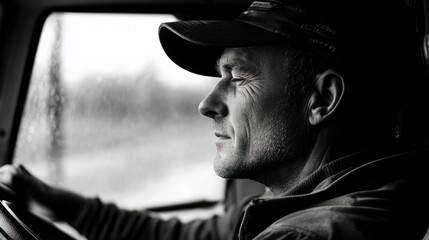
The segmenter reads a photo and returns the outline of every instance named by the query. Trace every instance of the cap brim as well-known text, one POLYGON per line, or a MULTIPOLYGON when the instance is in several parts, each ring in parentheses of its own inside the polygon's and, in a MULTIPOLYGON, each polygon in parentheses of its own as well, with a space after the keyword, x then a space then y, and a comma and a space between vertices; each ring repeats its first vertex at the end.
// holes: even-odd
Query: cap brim
POLYGON ((240 47, 267 44, 279 42, 285 39, 282 36, 244 22, 236 21, 210 20, 212 21, 180 21, 161 24, 159 30, 159 36, 162 47, 169 58, 179 66, 191 72, 202 75, 209 76, 219 76, 216 70, 216 62, 225 48, 240 47))

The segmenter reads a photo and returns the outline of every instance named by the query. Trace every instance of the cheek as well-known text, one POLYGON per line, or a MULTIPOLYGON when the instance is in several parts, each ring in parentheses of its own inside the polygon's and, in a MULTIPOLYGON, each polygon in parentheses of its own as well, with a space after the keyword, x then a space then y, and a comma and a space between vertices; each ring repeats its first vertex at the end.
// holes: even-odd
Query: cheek
POLYGON ((301 132, 302 128, 298 126, 301 121, 300 114, 296 111, 297 109, 283 96, 278 96, 277 99, 270 101, 269 100, 264 102, 265 103, 255 115, 254 117, 252 129, 254 139, 257 139, 256 144, 262 144, 270 140, 275 139, 281 142, 284 142, 284 139, 293 139, 295 133, 301 132))
POLYGON ((272 126, 271 122, 275 121, 278 116, 272 116, 272 110, 282 97, 279 96, 278 89, 270 92, 266 87, 259 82, 256 83, 247 85, 248 86, 237 89, 235 93, 230 99, 230 114, 232 127, 234 131, 235 148, 240 149, 240 151, 245 151, 255 139, 266 138, 270 134, 272 126))
POLYGON ((234 144, 236 148, 243 149, 245 146, 247 142, 249 142, 252 132, 252 128, 254 127, 252 123, 252 117, 249 110, 247 110, 246 106, 242 105, 243 106, 238 106, 237 110, 232 113, 231 116, 231 122, 234 133, 234 144))
POLYGON ((257 120, 256 116, 259 114, 255 110, 255 105, 250 103, 247 99, 243 98, 238 98, 231 107, 231 122, 234 133, 234 147, 240 151, 245 151, 248 147, 250 140, 252 137, 253 133, 257 127, 255 123, 257 120))

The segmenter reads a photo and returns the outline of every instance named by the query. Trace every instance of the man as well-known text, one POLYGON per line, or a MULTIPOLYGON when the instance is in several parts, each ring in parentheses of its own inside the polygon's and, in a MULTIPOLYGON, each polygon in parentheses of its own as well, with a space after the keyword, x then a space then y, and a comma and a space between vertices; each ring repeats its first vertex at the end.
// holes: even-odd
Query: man
POLYGON ((87 199, 73 193, 51 187, 34 178, 22 167, 5 166, 0 171, 0 180, 15 190, 25 203, 42 208, 49 217, 68 222, 89 239, 372 239, 421 239, 426 231, 428 217, 423 172, 424 161, 428 154, 427 148, 418 146, 420 139, 405 122, 412 114, 407 107, 412 95, 406 94, 405 79, 414 85, 419 83, 420 68, 413 42, 413 16, 403 1, 381 1, 369 4, 354 4, 335 1, 283 1, 265 0, 255 2, 234 21, 197 21, 166 23, 161 26, 159 32, 161 42, 167 55, 180 66, 194 73, 220 77, 219 82, 200 104, 199 111, 213 120, 217 151, 214 163, 216 174, 226 178, 249 178, 263 183, 269 190, 266 194, 250 201, 246 200, 231 209, 224 215, 205 220, 197 220, 184 224, 175 219, 163 221, 146 212, 122 210, 111 204, 106 204, 97 199, 87 199))

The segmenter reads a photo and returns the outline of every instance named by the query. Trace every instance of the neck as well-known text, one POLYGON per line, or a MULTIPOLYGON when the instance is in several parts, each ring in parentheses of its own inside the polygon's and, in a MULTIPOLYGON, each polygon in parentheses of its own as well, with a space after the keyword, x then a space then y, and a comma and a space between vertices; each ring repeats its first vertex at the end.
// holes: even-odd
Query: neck
POLYGON ((274 175, 271 171, 269 178, 267 181, 262 182, 270 191, 274 197, 283 195, 290 190, 290 189, 326 164, 334 160, 360 149, 359 144, 352 144, 350 140, 340 136, 339 131, 332 131, 332 129, 321 129, 317 136, 313 146, 308 155, 300 159, 296 159, 293 163, 286 161, 285 166, 276 167, 274 175))

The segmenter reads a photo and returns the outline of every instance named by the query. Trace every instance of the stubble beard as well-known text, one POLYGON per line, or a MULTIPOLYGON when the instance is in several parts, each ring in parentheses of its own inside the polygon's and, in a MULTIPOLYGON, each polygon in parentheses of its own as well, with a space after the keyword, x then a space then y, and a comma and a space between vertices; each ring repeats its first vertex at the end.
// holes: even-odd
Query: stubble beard
POLYGON ((229 179, 251 179, 260 182, 264 182, 264 180, 271 171, 289 166, 295 166, 299 160, 300 162, 305 154, 306 145, 304 124, 302 120, 297 118, 298 114, 295 108, 286 111, 287 108, 283 105, 276 118, 268 121, 266 125, 270 127, 256 135, 252 135, 252 139, 246 139, 250 141, 244 151, 237 150, 241 146, 230 146, 227 153, 224 157, 218 150, 214 163, 215 172, 221 177, 229 179))

